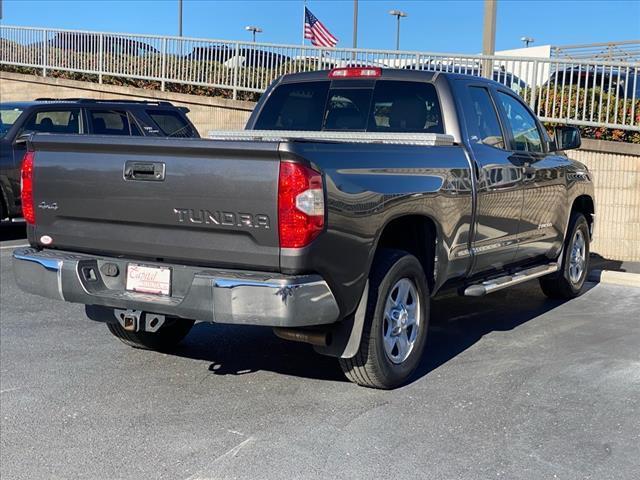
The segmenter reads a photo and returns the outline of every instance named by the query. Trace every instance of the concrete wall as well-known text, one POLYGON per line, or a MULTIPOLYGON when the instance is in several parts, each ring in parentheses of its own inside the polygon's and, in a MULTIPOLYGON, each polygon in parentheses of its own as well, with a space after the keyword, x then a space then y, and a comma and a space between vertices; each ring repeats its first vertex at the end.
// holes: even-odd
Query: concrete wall
POLYGON ((246 122, 255 104, 251 102, 230 100, 203 96, 189 95, 138 88, 109 85, 47 77, 46 78, 0 71, 0 101, 32 100, 36 98, 75 98, 79 97, 100 99, 123 98, 138 100, 165 100, 190 109, 189 117, 202 136, 206 136, 209 130, 232 130, 243 129, 246 122))
MULTIPOLYGON (((587 165, 594 175, 596 190, 596 230, 592 250, 604 257, 617 260, 640 261, 640 145, 604 141, 584 140, 581 150, 568 152, 569 156, 587 165)), ((191 111, 189 115, 203 137, 211 130, 242 129, 255 103, 148 90, 138 88, 114 86, 52 78, 44 78, 0 71, 0 101, 25 100, 41 97, 63 98, 68 97, 149 99, 170 101, 177 105, 187 106, 191 111)))
POLYGON ((640 145, 584 139, 582 149, 567 152, 570 157, 585 164, 593 174, 596 194, 596 220, 595 237, 592 246, 592 251, 610 259, 632 261, 640 261, 640 145))

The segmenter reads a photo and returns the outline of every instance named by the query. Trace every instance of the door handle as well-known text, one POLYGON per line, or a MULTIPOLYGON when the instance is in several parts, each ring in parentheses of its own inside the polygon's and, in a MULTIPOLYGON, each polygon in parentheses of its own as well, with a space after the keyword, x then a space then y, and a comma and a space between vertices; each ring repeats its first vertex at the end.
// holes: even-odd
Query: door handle
POLYGON ((149 162, 127 161, 124 166, 123 176, 125 180, 136 181, 164 181, 165 177, 165 164, 162 162, 149 162))
POLYGON ((536 172, 536 168, 531 164, 535 162, 535 158, 529 155, 513 155, 509 157, 509 161, 513 163, 513 164, 517 166, 522 167, 524 175, 534 175, 536 172))

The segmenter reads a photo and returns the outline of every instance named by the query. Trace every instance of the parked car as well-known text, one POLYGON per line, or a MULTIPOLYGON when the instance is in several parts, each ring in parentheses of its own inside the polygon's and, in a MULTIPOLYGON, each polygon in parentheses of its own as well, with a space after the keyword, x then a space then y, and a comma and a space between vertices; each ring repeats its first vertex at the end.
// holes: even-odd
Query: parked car
POLYGON ((219 132, 210 140, 44 135, 31 135, 22 165, 23 197, 30 247, 13 251, 16 281, 24 290, 51 298, 84 304, 89 318, 106 323, 110 333, 133 347, 167 350, 185 338, 195 321, 270 326, 282 338, 310 343, 322 354, 337 357, 347 377, 360 385, 389 389, 406 382, 419 363, 425 348, 432 296, 451 291, 478 297, 537 277, 547 296, 570 299, 581 293, 587 273, 594 209, 593 179, 585 166, 568 158, 562 151, 580 146, 580 133, 575 127, 558 127, 554 142, 525 103, 508 87, 487 79, 459 74, 360 67, 284 75, 262 96, 243 132, 219 132))
MULTIPOLYGON (((419 64, 415 62, 409 63, 402 68, 406 69, 439 71, 477 76, 482 76, 482 68, 479 66, 472 66, 456 64, 452 64, 448 62, 440 62, 432 60, 428 60, 419 64)), ((493 73, 493 80, 507 86, 519 94, 528 86, 526 82, 514 74, 508 71, 503 67, 495 67, 493 73)))
POLYGON ((59 32, 54 35, 54 37, 47 42, 48 46, 80 53, 85 53, 94 54, 102 49, 103 52, 109 54, 122 54, 137 57, 159 53, 156 48, 144 42, 132 39, 107 34, 103 35, 86 32, 59 32))
POLYGON ((226 66, 231 67, 237 65, 241 67, 275 69, 286 63, 291 61, 291 58, 285 55, 269 51, 262 50, 251 47, 242 47, 238 50, 238 54, 237 56, 235 50, 231 50, 228 59, 225 63, 226 66))
POLYGON ((613 67, 591 67, 577 66, 556 71, 551 74, 549 80, 545 83, 543 89, 550 85, 559 88, 572 86, 587 89, 596 88, 601 89, 606 93, 610 92, 621 99, 640 99, 640 79, 637 73, 637 69, 632 69, 613 67))
POLYGON ((26 150, 25 135, 35 132, 86 135, 142 136, 199 137, 198 132, 187 117, 188 109, 175 106, 168 102, 137 101, 123 100, 66 99, 59 100, 42 98, 35 101, 0 103, 0 220, 17 219, 21 217, 20 198, 20 163, 26 150))
POLYGON ((191 60, 200 61, 211 61, 223 63, 228 67, 232 67, 236 65, 241 67, 268 68, 277 68, 286 63, 292 61, 291 57, 281 54, 256 48, 252 46, 239 46, 238 49, 224 45, 212 45, 210 46, 201 46, 195 47, 186 57, 191 60))

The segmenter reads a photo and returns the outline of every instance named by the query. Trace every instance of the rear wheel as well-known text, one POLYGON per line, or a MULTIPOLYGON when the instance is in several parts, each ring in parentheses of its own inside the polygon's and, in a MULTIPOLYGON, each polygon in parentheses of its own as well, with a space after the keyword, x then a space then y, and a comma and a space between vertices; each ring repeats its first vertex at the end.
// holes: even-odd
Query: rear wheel
POLYGON ((584 215, 580 213, 574 213, 571 218, 567 237, 565 241, 563 257, 560 270, 554 274, 540 278, 540 286, 545 295, 551 298, 564 299, 576 298, 582 291, 588 272, 590 245, 590 239, 588 223, 584 215))
POLYGON ((175 318, 171 318, 166 320, 165 324, 155 332, 147 332, 143 331, 135 332, 126 331, 119 323, 107 323, 108 330, 122 342, 132 347, 150 350, 163 351, 167 351, 175 348, 180 341, 188 334, 195 322, 192 320, 187 320, 175 318))
POLYGON ((374 388, 389 389, 394 388, 406 382, 419 364, 425 345, 429 315, 429 292, 424 272, 420 263, 416 257, 404 251, 384 249, 377 256, 371 271, 369 295, 365 323, 358 352, 352 359, 340 359, 340 365, 348 379, 360 385, 374 388))

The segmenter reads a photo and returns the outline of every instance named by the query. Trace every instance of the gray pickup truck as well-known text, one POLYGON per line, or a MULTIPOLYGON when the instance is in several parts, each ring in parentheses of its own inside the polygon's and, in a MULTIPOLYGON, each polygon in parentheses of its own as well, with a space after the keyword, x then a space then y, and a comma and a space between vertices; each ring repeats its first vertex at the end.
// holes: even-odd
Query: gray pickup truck
POLYGON ((16 281, 24 290, 51 298, 84 304, 89 318, 104 322, 116 337, 134 347, 169 350, 186 336, 195 321, 269 326, 282 338, 310 343, 320 353, 337 357, 347 377, 360 385, 391 389, 409 380, 425 349, 431 297, 446 291, 478 297, 537 277, 546 295, 567 299, 579 295, 586 277, 594 218, 594 193, 591 175, 583 164, 568 159, 563 151, 581 145, 577 128, 557 127, 554 141, 514 91, 487 79, 456 74, 352 67, 283 76, 265 92, 243 132, 214 132, 211 139, 175 139, 33 134, 22 164, 22 199, 31 247, 14 251, 16 281))

